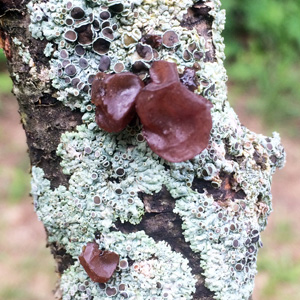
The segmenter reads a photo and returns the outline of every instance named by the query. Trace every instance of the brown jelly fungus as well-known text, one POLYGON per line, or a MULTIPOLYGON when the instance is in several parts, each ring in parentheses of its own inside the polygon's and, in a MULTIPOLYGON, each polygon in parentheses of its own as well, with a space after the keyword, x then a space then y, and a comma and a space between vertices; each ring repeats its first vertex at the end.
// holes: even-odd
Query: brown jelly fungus
POLYGON ((176 64, 163 61, 155 61, 149 71, 151 80, 149 84, 145 86, 139 77, 131 73, 124 73, 109 75, 102 73, 97 74, 92 85, 92 101, 96 106, 96 121, 99 127, 109 132, 118 132, 124 129, 132 119, 136 111, 143 126, 143 134, 151 149, 157 154, 164 159, 171 162, 179 162, 194 158, 198 154, 202 152, 207 146, 212 126, 212 121, 210 110, 212 105, 208 100, 201 96, 193 93, 197 86, 195 71, 187 67, 180 79, 176 64))
POLYGON ((83 249, 83 250, 79 257, 79 261, 85 270, 92 281, 100 283, 106 283, 110 279, 119 263, 119 255, 113 252, 107 251, 103 251, 99 249, 99 245, 95 242, 89 242, 83 249))
POLYGON ((145 87, 138 95, 136 99, 136 110, 143 126, 143 134, 149 145, 152 150, 161 157, 171 162, 179 162, 191 159, 204 150, 208 144, 212 122, 210 111, 211 105, 207 99, 188 90, 184 85, 180 83, 176 65, 165 61, 155 61, 150 70, 150 75, 152 82, 145 87))
POLYGON ((109 132, 118 132, 124 129, 134 117, 135 111, 135 99, 137 95, 144 86, 143 82, 135 75, 131 73, 124 73, 109 75, 102 73, 98 73, 95 78, 92 85, 92 101, 96 106, 96 121, 99 127, 109 132))

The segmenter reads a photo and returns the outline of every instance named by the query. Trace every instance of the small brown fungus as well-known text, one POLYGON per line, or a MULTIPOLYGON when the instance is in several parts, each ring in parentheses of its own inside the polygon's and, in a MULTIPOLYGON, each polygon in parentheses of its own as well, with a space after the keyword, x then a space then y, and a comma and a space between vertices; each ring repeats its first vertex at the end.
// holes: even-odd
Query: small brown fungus
POLYGON ((93 50, 97 53, 101 55, 106 54, 109 50, 110 46, 110 42, 105 39, 101 38, 98 38, 98 39, 94 41, 93 46, 93 50))
POLYGON ((96 106, 96 121, 99 127, 109 132, 118 132, 122 130, 127 126, 134 116, 135 112, 135 99, 137 95, 144 86, 143 82, 135 75, 131 73, 124 73, 109 75, 102 73, 98 73, 95 78, 92 85, 92 101, 96 106))
POLYGON ((85 15, 85 13, 83 9, 79 7, 74 7, 71 11, 71 17, 76 20, 82 19, 85 15))
POLYGON ((99 249, 99 245, 95 242, 89 242, 83 249, 82 253, 79 257, 79 261, 85 270, 92 281, 100 283, 106 283, 110 279, 118 265, 119 261, 119 255, 113 252, 107 251, 108 250, 102 251, 99 249))
POLYGON ((171 48, 175 46, 179 43, 179 38, 176 32, 172 30, 167 30, 163 35, 162 42, 165 47, 171 48))
POLYGON ((184 85, 180 83, 176 65, 165 61, 155 61, 150 70, 150 75, 152 82, 145 87, 138 95, 136 101, 136 109, 142 123, 144 136, 152 150, 161 157, 171 162, 179 162, 191 159, 204 150, 208 144, 212 122, 210 111, 211 105, 207 99, 188 90, 184 85))

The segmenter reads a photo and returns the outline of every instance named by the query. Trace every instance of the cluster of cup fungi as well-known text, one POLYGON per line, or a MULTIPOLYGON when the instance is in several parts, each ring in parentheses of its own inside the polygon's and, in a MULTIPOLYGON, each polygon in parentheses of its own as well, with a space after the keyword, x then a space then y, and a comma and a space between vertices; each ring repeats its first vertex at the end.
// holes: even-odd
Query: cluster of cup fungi
POLYGON ((126 72, 118 74, 106 74, 102 72, 98 73, 95 78, 92 85, 92 101, 96 106, 96 121, 99 127, 108 132, 118 132, 124 129, 137 114, 143 126, 143 134, 151 149, 157 154, 164 159, 171 162, 179 162, 191 159, 201 152, 207 147, 212 126, 212 120, 210 112, 211 106, 210 102, 205 98, 193 92, 193 78, 191 69, 186 69, 186 74, 183 74, 181 82, 177 69, 176 64, 165 61, 155 61, 150 68, 150 82, 145 85, 143 81, 136 75, 132 73, 126 72))

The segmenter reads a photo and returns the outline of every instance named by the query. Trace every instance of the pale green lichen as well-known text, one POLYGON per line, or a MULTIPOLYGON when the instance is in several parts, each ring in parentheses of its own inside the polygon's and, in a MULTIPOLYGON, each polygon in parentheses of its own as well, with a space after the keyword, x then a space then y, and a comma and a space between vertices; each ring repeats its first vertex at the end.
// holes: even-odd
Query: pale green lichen
MULTIPOLYGON (((122 62, 125 71, 130 71, 134 62, 141 59, 136 52, 136 46, 143 34, 148 33, 163 35, 167 30, 173 30, 180 37, 175 47, 161 46, 156 58, 176 62, 180 72, 186 67, 192 67, 196 60, 192 57, 189 61, 182 56, 192 42, 198 51, 204 54, 209 50, 207 44, 214 43, 215 59, 212 63, 202 59, 196 62, 200 65, 197 75, 200 83, 196 92, 206 96, 213 105, 212 111, 213 127, 208 147, 192 160, 174 164, 166 162, 153 153, 142 138, 140 125, 130 126, 118 134, 107 133, 98 128, 94 121, 94 107, 90 104, 89 83, 90 75, 97 73, 101 56, 93 51, 91 44, 82 46, 85 52, 82 56, 88 61, 88 66, 79 69, 79 55, 75 54, 76 43, 67 43, 63 37, 65 31, 76 26, 64 24, 70 13, 66 0, 44 2, 33 0, 28 4, 32 23, 30 27, 33 37, 50 40, 56 49, 50 62, 52 73, 52 85, 58 89, 58 99, 71 108, 79 108, 86 113, 83 117, 84 125, 78 126, 75 132, 63 133, 57 153, 62 159, 61 165, 65 174, 70 175, 69 188, 61 186, 52 191, 41 169, 33 167, 32 192, 37 213, 47 229, 50 242, 59 242, 76 261, 83 245, 94 239, 96 232, 101 232, 104 239, 98 242, 107 249, 114 250, 122 256, 145 263, 148 269, 155 268, 153 281, 137 276, 133 268, 115 274, 107 286, 119 285, 124 274, 133 299, 163 299, 158 288, 147 289, 147 283, 157 281, 157 275, 168 287, 170 274, 167 263, 177 254, 165 249, 165 257, 154 261, 149 255, 167 247, 163 242, 157 244, 143 233, 126 235, 117 232, 114 223, 119 220, 123 222, 139 223, 144 213, 143 203, 139 197, 139 193, 153 194, 160 191, 164 184, 176 201, 174 212, 182 218, 185 239, 189 242, 193 251, 199 254, 199 262, 204 270, 206 287, 215 292, 215 299, 226 300, 237 300, 248 299, 253 289, 257 251, 261 245, 260 232, 265 228, 271 209, 271 176, 277 168, 284 166, 285 155, 277 132, 270 138, 255 134, 242 126, 227 100, 226 73, 223 63, 225 57, 223 39, 221 35, 225 22, 225 13, 220 8, 220 0, 204 1, 211 9, 210 14, 213 18, 211 38, 204 39, 195 29, 189 30, 180 26, 180 21, 194 1, 156 1, 150 0, 104 1, 92 1, 74 0, 72 5, 84 8, 87 17, 92 12, 94 20, 103 23, 98 17, 100 12, 117 3, 123 3, 124 11, 109 18, 110 24, 118 24, 107 55, 112 63, 106 72, 113 72, 116 64, 122 62), (71 83, 64 69, 63 63, 75 65, 80 86, 71 83), (129 255, 124 249, 128 238, 135 252, 129 255)), ((62 278, 63 299, 87 299, 92 295, 97 299, 105 299, 105 292, 89 280, 81 266, 77 263, 65 272, 62 278), (90 293, 79 289, 87 279, 90 293)), ((168 299, 191 299, 194 283, 189 269, 185 272, 180 266, 172 268, 179 281, 190 282, 189 288, 184 284, 175 285, 174 292, 168 299)), ((185 260, 178 256, 178 261, 183 264, 185 260)), ((117 294, 111 298, 120 299, 121 295, 117 294)), ((50 53, 51 48, 48 44, 46 53, 50 53)), ((96 31, 94 38, 102 36, 96 31)), ((143 61, 147 65, 152 61, 143 61)))
POLYGON ((47 43, 45 48, 44 50, 44 54, 46 57, 50 57, 52 53, 54 50, 53 44, 51 43, 47 43))

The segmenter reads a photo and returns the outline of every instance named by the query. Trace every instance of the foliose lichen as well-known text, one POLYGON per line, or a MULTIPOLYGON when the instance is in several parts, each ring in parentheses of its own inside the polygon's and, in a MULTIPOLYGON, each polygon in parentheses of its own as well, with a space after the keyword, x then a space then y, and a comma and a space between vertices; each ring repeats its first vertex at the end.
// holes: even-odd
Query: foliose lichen
POLYGON ((72 109, 79 108, 84 113, 82 125, 78 126, 75 132, 67 132, 62 135, 57 151, 62 160, 61 164, 64 173, 70 176, 69 187, 60 186, 53 191, 41 168, 33 167, 32 193, 37 213, 47 229, 50 242, 59 242, 76 261, 85 243, 94 240, 96 231, 101 233, 100 246, 119 254, 130 265, 115 274, 106 286, 99 286, 90 280, 78 262, 63 273, 61 284, 64 299, 122 299, 127 297, 131 299, 192 299, 195 283, 185 258, 174 252, 163 242, 156 243, 143 232, 126 235, 117 231, 114 224, 118 220, 135 224, 139 223, 144 213, 144 206, 138 193, 152 194, 160 191, 164 184, 176 202, 174 211, 182 218, 184 236, 195 253, 199 253, 199 262, 204 270, 206 287, 215 292, 215 299, 230 300, 248 299, 253 290, 257 251, 261 245, 260 232, 265 228, 271 209, 271 177, 275 169, 284 166, 285 155, 277 132, 271 138, 256 134, 243 127, 227 100, 226 73, 223 63, 225 57, 223 39, 221 35, 225 22, 225 13, 220 8, 220 0, 201 1, 212 21, 210 33, 200 34, 193 24, 182 22, 189 10, 198 1, 165 1, 139 0, 115 1, 51 0, 46 3, 40 0, 32 0, 28 6, 32 22, 30 27, 33 37, 49 40, 44 55, 50 55, 52 85, 57 89, 57 98, 72 109), (144 140, 139 122, 132 124, 119 134, 107 133, 98 128, 94 120, 94 107, 90 102, 90 86, 94 76, 99 70, 109 73, 126 71, 135 72, 143 79, 148 77, 148 70, 153 60, 159 59, 177 63, 179 74, 187 67, 195 69, 199 84, 195 92, 204 96, 213 104, 212 113, 213 125, 208 146, 202 153, 191 160, 180 163, 168 163, 153 153, 144 140))

